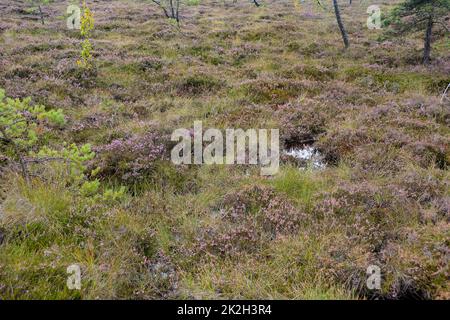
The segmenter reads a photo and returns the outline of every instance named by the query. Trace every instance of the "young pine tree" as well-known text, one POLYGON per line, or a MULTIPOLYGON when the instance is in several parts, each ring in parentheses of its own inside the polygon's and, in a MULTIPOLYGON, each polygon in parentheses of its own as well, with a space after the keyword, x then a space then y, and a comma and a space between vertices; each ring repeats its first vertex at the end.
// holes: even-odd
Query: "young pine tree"
POLYGON ((390 17, 387 22, 392 26, 395 33, 401 34, 409 32, 424 31, 424 47, 422 60, 423 64, 429 64, 431 59, 431 52, 433 37, 433 32, 440 28, 442 28, 448 31, 448 20, 450 13, 450 0, 405 0, 393 10, 390 17))
POLYGON ((40 135, 45 132, 44 128, 46 124, 63 125, 65 122, 64 116, 61 110, 54 110, 46 111, 44 106, 40 105, 31 105, 31 98, 21 99, 15 99, 7 98, 4 90, 0 88, 0 154, 11 162, 18 165, 23 177, 28 181, 29 175, 27 165, 30 160, 28 159, 31 153, 36 146, 40 135))

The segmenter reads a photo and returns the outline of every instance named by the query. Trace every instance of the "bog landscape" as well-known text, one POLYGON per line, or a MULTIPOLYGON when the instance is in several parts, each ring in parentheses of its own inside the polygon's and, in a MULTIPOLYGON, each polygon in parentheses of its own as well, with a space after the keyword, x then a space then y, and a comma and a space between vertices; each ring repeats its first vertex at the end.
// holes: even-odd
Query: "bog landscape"
POLYGON ((450 299, 450 40, 450 0, 154 0, 0 0, 0 300, 7 299, 450 299), (251 144, 244 144, 242 161, 222 161, 234 145, 226 139, 226 129, 258 132, 259 152, 264 141, 269 145, 272 163, 252 162, 251 144), (183 132, 192 137, 192 148, 179 154, 173 132, 183 132), (224 147, 214 151, 214 161, 207 161, 205 153, 213 140, 224 147), (215 139, 195 140, 209 129, 213 129, 215 139), (192 162, 174 161, 174 154, 192 157, 192 162), (264 167, 275 169, 265 175, 264 167))

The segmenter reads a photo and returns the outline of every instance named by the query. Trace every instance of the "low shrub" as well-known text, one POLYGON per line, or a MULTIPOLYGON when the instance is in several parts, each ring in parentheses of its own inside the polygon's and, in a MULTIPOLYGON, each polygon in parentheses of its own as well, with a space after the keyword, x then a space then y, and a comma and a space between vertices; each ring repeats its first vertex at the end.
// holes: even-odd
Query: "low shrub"
POLYGON ((108 144, 96 147, 95 149, 99 156, 94 160, 94 165, 100 168, 99 174, 103 176, 115 177, 123 181, 128 182, 138 181, 143 179, 155 169, 155 163, 159 160, 164 159, 167 150, 164 143, 165 139, 162 135, 156 132, 149 132, 142 135, 134 135, 127 138, 117 139, 108 144))

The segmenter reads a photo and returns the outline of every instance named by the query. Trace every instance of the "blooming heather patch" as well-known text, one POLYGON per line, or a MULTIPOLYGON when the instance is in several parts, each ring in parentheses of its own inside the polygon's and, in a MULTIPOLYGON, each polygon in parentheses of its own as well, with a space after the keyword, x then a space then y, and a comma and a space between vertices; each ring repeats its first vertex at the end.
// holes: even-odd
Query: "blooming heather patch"
POLYGON ((110 143, 96 148, 99 155, 95 163, 101 168, 101 174, 116 177, 124 181, 129 182, 140 180, 153 171, 156 160, 163 160, 166 153, 166 147, 164 143, 165 139, 161 134, 154 132, 149 132, 142 135, 134 135, 128 138, 116 139, 110 143))
POLYGON ((256 253, 260 249, 266 245, 268 241, 297 232, 300 222, 306 219, 306 215, 296 208, 283 197, 276 194, 274 190, 268 187, 250 186, 240 191, 231 193, 225 196, 222 203, 220 211, 220 217, 222 221, 219 225, 209 228, 204 229, 198 239, 198 249, 201 251, 206 251, 223 255, 234 255, 244 252, 251 252, 256 253))

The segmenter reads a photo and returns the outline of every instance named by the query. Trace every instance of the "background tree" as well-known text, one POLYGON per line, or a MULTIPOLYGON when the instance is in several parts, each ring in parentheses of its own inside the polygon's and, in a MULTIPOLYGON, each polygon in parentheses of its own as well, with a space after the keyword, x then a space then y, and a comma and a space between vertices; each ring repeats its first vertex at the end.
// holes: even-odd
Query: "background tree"
POLYGON ((333 4, 336 18, 338 26, 342 36, 345 47, 346 48, 348 48, 350 46, 348 38, 348 35, 343 23, 342 20, 339 7, 337 0, 333 0, 333 4))
POLYGON ((33 12, 34 11, 38 11, 40 18, 41 22, 43 25, 45 24, 44 15, 43 11, 42 6, 47 5, 52 1, 50 0, 27 0, 31 3, 33 12))
MULTIPOLYGON (((348 48, 350 45, 348 37, 348 34, 343 23, 340 11, 340 8, 337 0, 333 0, 332 2, 333 2, 334 11, 336 19, 341 35, 342 36, 345 48, 348 48)), ((316 0, 317 3, 320 7, 325 8, 324 5, 324 1, 322 0, 316 0)))
POLYGON ((179 13, 179 12, 181 0, 152 0, 152 2, 159 6, 163 11, 164 15, 169 19, 174 19, 178 24, 180 20, 179 13))
POLYGON ((424 44, 422 60, 423 64, 429 64, 431 59, 431 51, 433 36, 433 31, 439 28, 444 29, 448 32, 448 22, 450 11, 450 0, 407 0, 394 8, 386 23, 391 25, 394 33, 402 34, 408 32, 425 31, 424 38, 424 44))

